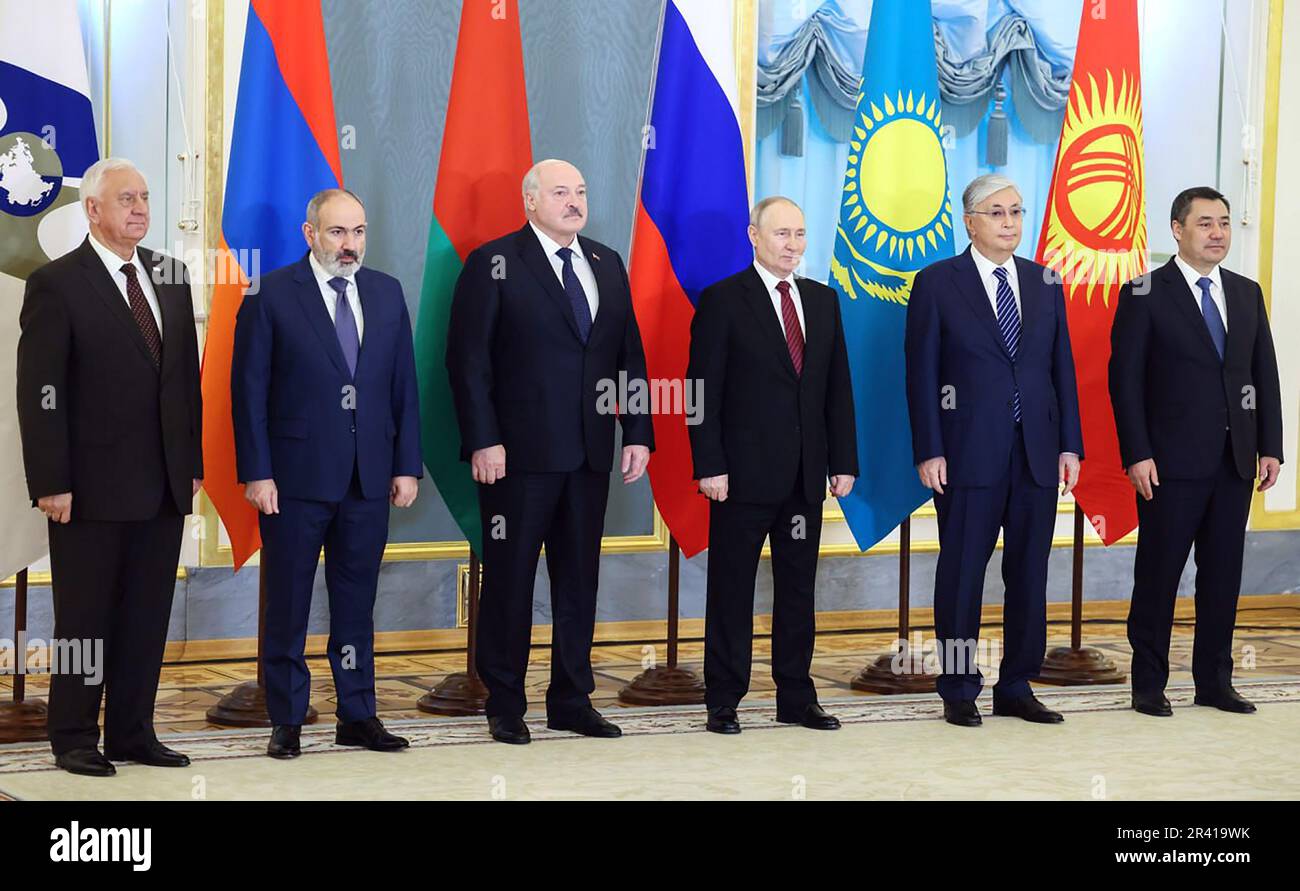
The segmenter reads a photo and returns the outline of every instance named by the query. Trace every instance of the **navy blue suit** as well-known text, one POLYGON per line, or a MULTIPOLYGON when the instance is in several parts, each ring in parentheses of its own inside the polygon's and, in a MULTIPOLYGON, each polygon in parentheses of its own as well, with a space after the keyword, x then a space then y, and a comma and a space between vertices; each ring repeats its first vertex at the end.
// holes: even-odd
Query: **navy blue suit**
POLYGON ((307 256, 298 262, 266 274, 244 298, 238 315, 232 365, 232 405, 239 481, 275 480, 281 513, 259 516, 267 585, 263 664, 269 711, 274 724, 301 724, 307 708, 310 678, 303 655, 314 579, 322 545, 332 621, 328 649, 342 722, 374 717, 373 606, 388 526, 388 497, 393 476, 422 476, 417 389, 410 319, 399 281, 391 276, 362 267, 354 277, 365 323, 355 374, 351 374, 307 256))
POLYGON ((974 700, 982 686, 981 674, 965 652, 978 641, 984 577, 1000 529, 1004 536, 1003 577, 1005 585, 1003 660, 995 693, 1012 699, 1029 694, 1029 680, 1039 671, 1045 650, 1045 588, 1055 514, 1059 453, 1083 454, 1076 385, 1062 289, 1041 265, 1014 257, 1020 295, 1021 336, 1015 358, 1010 355, 969 247, 961 255, 934 263, 918 273, 911 292, 906 323, 906 377, 915 464, 940 456, 946 459, 948 485, 934 499, 939 522, 940 548, 934 596, 936 634, 945 671, 937 686, 947 701, 974 700), (1014 402, 1018 391, 1021 419, 1014 418, 1014 402))

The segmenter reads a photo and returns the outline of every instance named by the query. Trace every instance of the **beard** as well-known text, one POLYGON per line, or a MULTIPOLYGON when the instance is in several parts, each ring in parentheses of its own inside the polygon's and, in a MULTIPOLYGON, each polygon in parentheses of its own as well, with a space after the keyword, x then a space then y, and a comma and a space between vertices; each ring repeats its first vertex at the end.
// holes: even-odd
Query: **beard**
POLYGON ((365 250, 358 251, 346 250, 333 253, 328 252, 316 243, 312 247, 312 253, 316 260, 327 273, 336 277, 345 277, 355 274, 362 264, 364 257, 365 250), (354 262, 348 263, 342 262, 346 258, 350 258, 354 262))

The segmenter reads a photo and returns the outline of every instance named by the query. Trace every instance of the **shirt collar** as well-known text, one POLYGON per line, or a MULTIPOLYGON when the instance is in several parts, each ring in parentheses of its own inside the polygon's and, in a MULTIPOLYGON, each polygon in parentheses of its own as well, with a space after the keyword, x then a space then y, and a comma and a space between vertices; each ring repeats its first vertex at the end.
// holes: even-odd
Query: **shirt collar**
POLYGON ((121 272, 121 267, 126 263, 132 263, 143 270, 143 264, 138 249, 133 249, 131 260, 124 260, 113 251, 99 241, 92 233, 88 235, 90 244, 111 274, 117 274, 121 272))
POLYGON ((970 250, 982 282, 993 276, 994 270, 1001 268, 1007 270, 1009 282, 1018 283, 1014 259, 1014 255, 1001 265, 995 263, 984 255, 972 244, 970 250))
MULTIPOLYGON (((550 258, 555 257, 557 252, 564 246, 553 240, 541 230, 530 220, 529 224, 539 241, 545 254, 550 258)), ((573 250, 574 256, 584 256, 576 234, 568 247, 573 250)))
MULTIPOLYGON (((319 263, 314 254, 309 252, 309 263, 315 277, 321 287, 328 287, 334 289, 329 283, 331 279, 336 277, 331 274, 319 263)), ((350 275, 342 276, 349 284, 355 287, 355 272, 350 275)))
MULTIPOLYGON (((1203 276, 1179 255, 1175 254, 1174 261, 1194 293, 1199 295, 1200 291, 1197 281, 1203 276)), ((1222 293, 1222 287, 1220 271, 1220 267, 1217 263, 1206 276, 1210 279, 1214 287, 1212 290, 1217 289, 1218 293, 1222 293)))
POLYGON ((755 260, 753 265, 769 292, 775 291, 777 285, 781 280, 790 283, 793 292, 797 292, 797 288, 794 283, 794 276, 792 275, 782 279, 777 277, 759 262, 755 260))

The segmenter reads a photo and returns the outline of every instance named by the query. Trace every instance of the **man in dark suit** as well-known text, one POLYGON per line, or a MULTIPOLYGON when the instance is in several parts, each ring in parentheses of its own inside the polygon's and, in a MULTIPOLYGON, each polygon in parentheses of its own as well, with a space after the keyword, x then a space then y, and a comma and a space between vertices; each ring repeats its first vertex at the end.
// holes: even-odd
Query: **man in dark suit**
POLYGON ((232 362, 232 405, 238 474, 248 500, 258 508, 268 593, 264 626, 263 670, 273 731, 267 754, 277 758, 296 758, 309 696, 310 677, 304 654, 313 585, 322 545, 330 610, 330 635, 327 648, 337 695, 336 744, 380 751, 400 751, 408 742, 388 732, 376 716, 373 646, 373 611, 388 526, 389 504, 403 508, 413 504, 422 467, 419 439, 418 400, 410 319, 399 281, 363 265, 367 231, 364 207, 352 192, 331 188, 315 195, 308 204, 303 233, 310 250, 302 260, 267 274, 244 298, 238 314, 232 362))
POLYGON ((1046 646, 1046 580, 1057 507, 1056 484, 1067 494, 1077 482, 1083 447, 1075 377, 1062 287, 1043 266, 1013 255, 1021 239, 1023 208, 1018 188, 1004 176, 986 175, 974 179, 963 193, 964 219, 972 245, 960 255, 931 264, 916 275, 908 304, 905 340, 907 391, 915 460, 921 482, 934 491, 940 542, 934 597, 935 630, 943 673, 936 684, 949 723, 977 727, 982 721, 975 703, 983 681, 976 662, 985 571, 1001 529, 1004 539, 1002 570, 1005 586, 1003 655, 993 697, 993 713, 1044 724, 1064 720, 1033 697, 1029 681, 1039 673, 1046 646))
POLYGON ((95 653, 91 642, 102 642, 101 683, 87 664, 84 677, 53 665, 48 710, 49 738, 58 766, 75 774, 113 776, 115 759, 171 767, 187 766, 188 758, 160 744, 153 729, 153 712, 174 591, 183 522, 202 480, 199 366, 191 292, 182 263, 138 246, 150 227, 149 192, 143 176, 128 160, 109 158, 92 165, 81 182, 81 197, 91 233, 79 248, 32 273, 26 285, 17 362, 17 399, 29 495, 48 518, 56 640, 95 653), (106 699, 103 755, 98 748, 101 693, 106 699))
POLYGON ((828 476, 834 496, 848 495, 858 473, 855 423, 849 367, 837 296, 828 286, 794 275, 807 245, 803 214, 794 202, 779 196, 761 200, 752 210, 748 232, 755 254, 754 264, 702 291, 692 323, 688 377, 703 388, 702 421, 689 429, 695 477, 710 504, 704 668, 709 731, 728 734, 741 732, 736 707, 747 691, 751 675, 755 577, 764 540, 770 537, 774 594, 772 622, 772 670, 777 689, 777 720, 814 729, 837 730, 840 722, 820 708, 810 674, 815 632, 815 586, 822 513, 828 476))
POLYGON ((1262 291, 1258 283, 1221 267, 1232 241, 1228 200, 1213 188, 1199 187, 1181 192, 1172 204, 1171 225, 1178 255, 1152 274, 1122 287, 1112 329, 1109 386, 1124 466, 1138 494, 1139 531, 1128 630, 1132 650, 1132 705, 1137 711, 1159 717, 1173 714, 1164 692, 1169 672, 1168 653, 1179 580, 1194 544, 1196 562, 1193 670, 1196 703, 1238 713, 1252 713, 1256 708, 1232 688, 1232 639, 1242 570, 1245 528, 1256 470, 1261 493, 1276 483, 1283 453, 1279 374, 1262 291))
MULTIPOLYGON (((479 615, 477 665, 489 693, 486 707, 492 738, 505 743, 529 743, 524 685, 530 646, 534 582, 540 550, 545 545, 553 615, 550 683, 546 695, 547 727, 598 737, 618 737, 621 730, 591 707, 589 695, 595 687, 589 658, 593 640, 601 539, 615 439, 615 417, 598 397, 624 373, 629 380, 646 380, 645 360, 623 261, 612 248, 577 235, 587 221, 586 186, 578 169, 565 161, 550 160, 537 163, 522 180, 526 224, 518 230, 471 251, 454 291, 446 359, 461 434, 462 454, 478 483, 483 531, 483 585, 479 615)), ((644 473, 653 443, 650 415, 621 410, 623 483, 631 484, 644 473)))

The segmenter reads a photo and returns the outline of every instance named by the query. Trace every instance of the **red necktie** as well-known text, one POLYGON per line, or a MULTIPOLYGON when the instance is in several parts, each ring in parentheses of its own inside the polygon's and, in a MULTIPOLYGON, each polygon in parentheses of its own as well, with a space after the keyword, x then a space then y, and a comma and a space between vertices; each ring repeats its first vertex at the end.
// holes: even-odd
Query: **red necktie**
POLYGON ((131 311, 156 366, 160 364, 161 348, 161 340, 156 321, 146 299, 137 275, 137 267, 132 263, 126 263, 120 269, 125 274, 127 282, 127 294, 131 311))
POLYGON ((790 284, 786 281, 779 281, 776 286, 781 298, 781 309, 787 345, 791 359, 797 374, 801 376, 805 342, 803 333, 799 323, 798 316, 790 292, 790 284))

